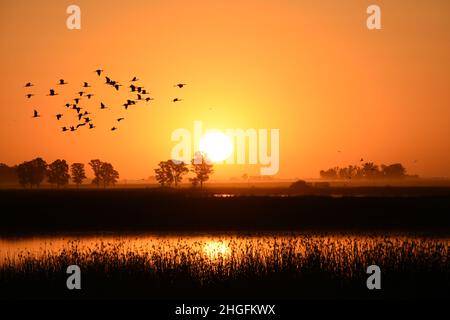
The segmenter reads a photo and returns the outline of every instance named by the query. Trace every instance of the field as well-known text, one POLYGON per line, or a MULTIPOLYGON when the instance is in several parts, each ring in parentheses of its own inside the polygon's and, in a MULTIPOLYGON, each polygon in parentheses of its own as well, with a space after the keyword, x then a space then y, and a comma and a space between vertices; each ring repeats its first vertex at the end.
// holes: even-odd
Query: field
POLYGON ((252 194, 231 193, 218 192, 214 193, 196 192, 181 190, 162 191, 158 189, 150 189, 32 190, 0 190, 1 214, 0 234, 11 234, 81 232, 109 232, 174 231, 178 232, 221 231, 227 232, 232 231, 297 231, 302 230, 372 232, 404 231, 417 233, 450 234, 450 188, 402 187, 397 188, 388 187, 384 188, 333 188, 306 195, 289 194, 287 189, 266 190, 254 190, 252 194))

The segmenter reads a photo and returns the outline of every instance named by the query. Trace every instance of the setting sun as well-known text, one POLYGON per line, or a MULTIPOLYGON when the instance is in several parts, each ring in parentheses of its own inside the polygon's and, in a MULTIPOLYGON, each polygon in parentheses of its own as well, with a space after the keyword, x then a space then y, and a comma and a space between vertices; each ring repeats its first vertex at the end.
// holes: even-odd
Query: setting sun
POLYGON ((230 157, 233 151, 233 143, 230 138, 226 135, 217 130, 213 130, 206 133, 201 139, 199 145, 200 151, 205 154, 206 154, 209 159, 214 162, 219 162, 225 160, 230 157))
POLYGON ((121 1, 99 0, 0 0, 0 219, 0 301, 15 314, 23 310, 52 312, 55 299, 80 312, 79 305, 99 306, 99 317, 109 310, 130 318, 143 317, 159 319, 231 318, 296 319, 308 312, 319 315, 349 306, 348 314, 358 313, 353 307, 396 305, 402 313, 416 310, 414 301, 450 300, 450 40, 450 0, 346 1, 320 0, 139 0, 121 1))

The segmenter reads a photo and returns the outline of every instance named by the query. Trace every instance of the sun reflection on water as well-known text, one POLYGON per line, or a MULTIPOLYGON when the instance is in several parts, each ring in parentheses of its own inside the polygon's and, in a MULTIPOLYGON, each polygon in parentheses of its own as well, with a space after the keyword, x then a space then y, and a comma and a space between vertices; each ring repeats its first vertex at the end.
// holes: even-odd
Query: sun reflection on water
POLYGON ((225 258, 229 256, 230 250, 228 244, 221 240, 218 241, 212 240, 205 242, 203 249, 204 252, 209 258, 214 259, 221 258, 225 258))

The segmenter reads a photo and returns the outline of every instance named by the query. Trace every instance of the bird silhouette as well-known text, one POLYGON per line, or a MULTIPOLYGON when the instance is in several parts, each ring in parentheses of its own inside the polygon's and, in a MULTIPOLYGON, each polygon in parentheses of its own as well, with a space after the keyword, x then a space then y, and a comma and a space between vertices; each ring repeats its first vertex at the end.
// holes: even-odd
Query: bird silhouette
MULTIPOLYGON (((90 100, 97 92, 88 93, 81 89, 73 100, 76 103, 66 103, 64 106, 73 110, 76 110, 76 118, 79 120, 77 125, 60 127, 63 132, 69 131, 75 131, 82 126, 86 126, 89 125, 89 129, 95 128, 92 118, 88 116, 90 113, 86 111, 82 112, 80 111, 84 108, 78 106, 82 98, 86 97, 90 100)), ((129 106, 135 105, 140 101, 144 101, 148 102, 155 99, 149 96, 149 92, 142 86, 137 86, 136 83, 141 80, 135 76, 129 81, 132 82, 129 86, 131 92, 136 92, 136 99, 127 99, 125 104, 123 105, 127 111, 129 106)), ((122 85, 117 81, 113 80, 109 77, 104 75, 104 70, 98 69, 94 71, 99 77, 104 76, 105 83, 113 87, 117 91, 119 91, 122 85)), ((53 96, 60 95, 55 89, 51 88, 46 96, 53 96)), ((56 85, 56 87, 69 84, 66 80, 60 78, 56 85)), ((64 115, 63 113, 58 113, 54 115, 58 121, 61 120, 64 115)), ((89 82, 82 82, 82 88, 88 88, 92 87, 89 82)), ((108 108, 106 104, 100 101, 100 109, 106 109, 108 108)), ((33 114, 33 118, 41 117, 37 110, 34 110, 33 114)), ((173 86, 183 88, 187 83, 179 83, 173 86)), ((29 82, 24 85, 24 87, 31 87, 35 85, 31 82, 29 82)), ((36 95, 32 93, 24 95, 29 99, 36 95)), ((121 117, 116 119, 117 122, 122 122, 125 118, 121 117)), ((175 98, 171 102, 179 102, 183 99, 175 98)), ((118 130, 118 127, 113 126, 110 130, 113 131, 118 130)))
POLYGON ((173 102, 177 102, 182 101, 182 99, 176 98, 171 101, 173 102))
POLYGON ((174 87, 182 88, 188 84, 183 83, 179 83, 173 86, 176 86, 174 87))
POLYGON ((361 157, 360 162, 363 162, 365 160, 362 158, 361 157))

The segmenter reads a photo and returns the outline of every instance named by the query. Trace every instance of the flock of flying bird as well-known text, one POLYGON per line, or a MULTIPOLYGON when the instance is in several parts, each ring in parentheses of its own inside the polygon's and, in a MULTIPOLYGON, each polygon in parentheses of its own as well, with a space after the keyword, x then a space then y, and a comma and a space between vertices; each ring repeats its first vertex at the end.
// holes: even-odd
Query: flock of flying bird
MULTIPOLYGON (((65 104, 65 107, 70 110, 73 110, 78 120, 77 124, 70 126, 64 126, 61 128, 63 132, 70 131, 75 131, 81 127, 88 127, 90 130, 96 128, 91 117, 90 118, 91 113, 86 110, 79 105, 81 100, 86 98, 89 100, 95 95, 82 90, 88 90, 92 86, 87 82, 83 82, 82 88, 71 101, 65 104)), ((125 103, 121 105, 127 110, 131 106, 139 102, 149 102, 155 99, 150 96, 148 90, 138 84, 139 79, 137 77, 133 77, 130 81, 131 84, 128 87, 131 93, 135 95, 135 99, 127 99, 125 103)), ((123 85, 109 77, 105 76, 105 83, 103 84, 110 86, 118 92, 123 85)), ((50 97, 60 95, 53 89, 49 89, 49 94, 46 95, 50 97)), ((69 84, 64 79, 60 79, 57 85, 62 86, 69 84)), ((37 110, 34 110, 32 118, 38 118, 41 116, 37 110)), ((100 69, 94 71, 100 78, 104 70, 100 69)), ((182 88, 187 85, 183 83, 174 84, 174 87, 182 88)), ((31 93, 27 93, 25 98, 30 99, 36 94, 31 93)), ((23 87, 28 88, 34 87, 33 83, 29 82, 23 87)), ((108 107, 102 102, 100 102, 100 109, 107 109, 108 107)), ((64 115, 59 113, 54 116, 59 121, 64 115)), ((171 100, 173 103, 183 101, 179 98, 175 98, 171 100)), ((125 118, 121 117, 116 119, 117 123, 122 122, 125 118)), ((114 131, 118 129, 115 125, 109 130, 114 131)))

